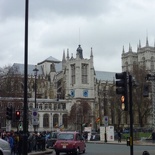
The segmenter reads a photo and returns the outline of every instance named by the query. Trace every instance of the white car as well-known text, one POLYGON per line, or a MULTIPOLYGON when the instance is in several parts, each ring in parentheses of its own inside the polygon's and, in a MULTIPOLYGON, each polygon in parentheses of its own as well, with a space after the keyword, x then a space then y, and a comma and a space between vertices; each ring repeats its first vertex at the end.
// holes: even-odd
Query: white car
POLYGON ((0 138, 0 155, 11 155, 11 150, 10 146, 8 142, 0 138))

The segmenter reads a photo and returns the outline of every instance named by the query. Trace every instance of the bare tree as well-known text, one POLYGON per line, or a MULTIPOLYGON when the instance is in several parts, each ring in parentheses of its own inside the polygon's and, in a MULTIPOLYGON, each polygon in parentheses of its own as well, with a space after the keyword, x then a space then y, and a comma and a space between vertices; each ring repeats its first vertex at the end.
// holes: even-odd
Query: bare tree
POLYGON ((134 124, 138 124, 141 128, 142 127, 147 124, 148 119, 150 116, 152 112, 152 107, 151 100, 152 99, 143 97, 144 86, 146 82, 145 78, 148 73, 146 70, 147 69, 143 66, 134 65, 132 72, 132 74, 138 84, 134 89, 133 87, 133 104, 134 120, 135 120, 134 124), (137 119, 137 123, 136 121, 137 119))
POLYGON ((78 101, 75 103, 74 104, 71 108, 70 114, 69 117, 69 123, 75 126, 75 129, 78 130, 82 131, 83 125, 85 125, 85 126, 90 124, 91 122, 91 117, 90 119, 91 113, 91 108, 87 101, 83 100, 79 100, 81 101, 78 101))

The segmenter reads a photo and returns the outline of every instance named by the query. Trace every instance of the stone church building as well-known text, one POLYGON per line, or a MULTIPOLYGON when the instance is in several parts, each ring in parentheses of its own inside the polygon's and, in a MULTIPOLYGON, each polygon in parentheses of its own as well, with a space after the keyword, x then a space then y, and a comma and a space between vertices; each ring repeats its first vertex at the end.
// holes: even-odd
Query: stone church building
MULTIPOLYGON (((73 54, 70 54, 68 48, 67 51, 63 51, 62 57, 62 61, 58 60, 51 56, 41 62, 38 62, 37 65, 28 65, 28 98, 29 120, 29 131, 33 131, 33 119, 32 112, 35 107, 38 109, 38 122, 37 131, 45 131, 56 130, 60 127, 63 126, 64 129, 75 130, 79 130, 82 123, 87 123, 85 122, 79 122, 78 116, 78 112, 75 110, 76 119, 76 123, 71 125, 68 121, 68 117, 70 114, 71 109, 74 104, 78 105, 82 102, 87 102, 91 109, 89 113, 89 121, 87 125, 92 126, 92 130, 97 128, 96 123, 96 119, 100 117, 101 121, 99 125, 104 123, 102 119, 104 115, 104 106, 103 97, 104 99, 109 95, 105 94, 107 89, 108 85, 114 85, 115 72, 96 71, 94 67, 93 52, 92 47, 90 50, 90 58, 83 58, 83 50, 80 44, 76 51, 76 55, 74 58, 73 54), (37 72, 33 75, 36 68, 37 72), (35 90, 35 88, 35 81, 37 86, 35 90), (34 102, 36 97, 36 103, 34 102)), ((14 63, 12 67, 11 67, 16 75, 24 75, 24 64, 14 63)), ((13 107, 19 102, 19 105, 23 104, 23 97, 16 97, 9 100, 13 107)), ((20 90, 23 94, 23 81, 21 81, 21 85, 20 90)), ((15 128, 13 123, 11 128, 15 128)), ((22 126, 22 117, 20 126, 22 126)), ((1 103, 5 101, 1 101, 0 105, 1 103)), ((17 107, 22 110, 22 108, 17 107)), ((80 109, 83 111, 85 109, 80 109)))

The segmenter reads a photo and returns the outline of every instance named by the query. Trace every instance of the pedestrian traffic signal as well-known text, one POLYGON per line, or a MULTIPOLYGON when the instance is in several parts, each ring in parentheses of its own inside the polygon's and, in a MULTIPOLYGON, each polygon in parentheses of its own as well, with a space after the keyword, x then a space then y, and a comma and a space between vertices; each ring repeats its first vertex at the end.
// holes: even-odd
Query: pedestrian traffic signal
POLYGON ((117 94, 121 95, 121 109, 125 111, 129 110, 128 109, 128 76, 127 72, 124 72, 120 73, 116 73, 115 76, 117 80, 116 83, 116 94, 117 94))
POLYGON ((16 114, 16 120, 20 120, 20 111, 18 111, 20 110, 16 111, 15 116, 16 114))
POLYGON ((12 107, 7 107, 6 110, 6 119, 8 120, 12 120, 12 107))

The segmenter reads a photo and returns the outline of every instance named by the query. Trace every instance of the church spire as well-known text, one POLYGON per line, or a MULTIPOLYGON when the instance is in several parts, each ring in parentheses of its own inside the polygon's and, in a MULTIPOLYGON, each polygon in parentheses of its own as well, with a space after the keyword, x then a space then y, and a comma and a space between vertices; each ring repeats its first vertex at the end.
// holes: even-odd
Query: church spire
POLYGON ((65 50, 63 50, 63 56, 62 61, 66 61, 65 56, 65 50))
POLYGON ((93 57, 93 51, 91 46, 91 52, 90 57, 93 57))
POLYGON ((139 39, 139 48, 141 48, 141 41, 139 39))
POLYGON ((122 53, 123 55, 125 53, 124 46, 123 44, 123 48, 122 53))
POLYGON ((146 37, 146 47, 148 47, 149 46, 148 37, 146 37))
POLYGON ((129 42, 129 52, 132 52, 132 48, 129 42))
POLYGON ((69 59, 69 49, 67 49, 67 59, 69 59))

